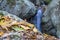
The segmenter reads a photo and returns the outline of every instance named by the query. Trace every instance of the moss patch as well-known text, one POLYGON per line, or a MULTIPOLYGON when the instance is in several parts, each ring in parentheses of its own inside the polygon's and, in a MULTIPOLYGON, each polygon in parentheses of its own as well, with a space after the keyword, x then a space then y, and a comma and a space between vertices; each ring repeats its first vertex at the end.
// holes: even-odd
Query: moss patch
POLYGON ((7 3, 11 9, 16 3, 16 0, 7 0, 7 3))
POLYGON ((46 0, 44 1, 48 3, 48 4, 53 0, 46 0))

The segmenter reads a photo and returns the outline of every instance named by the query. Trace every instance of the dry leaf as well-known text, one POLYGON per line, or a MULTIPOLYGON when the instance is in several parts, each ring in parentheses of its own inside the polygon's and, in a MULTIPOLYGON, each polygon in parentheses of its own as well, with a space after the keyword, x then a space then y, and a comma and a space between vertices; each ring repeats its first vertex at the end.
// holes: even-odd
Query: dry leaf
POLYGON ((0 36, 1 36, 5 33, 2 32, 0 32, 0 36))

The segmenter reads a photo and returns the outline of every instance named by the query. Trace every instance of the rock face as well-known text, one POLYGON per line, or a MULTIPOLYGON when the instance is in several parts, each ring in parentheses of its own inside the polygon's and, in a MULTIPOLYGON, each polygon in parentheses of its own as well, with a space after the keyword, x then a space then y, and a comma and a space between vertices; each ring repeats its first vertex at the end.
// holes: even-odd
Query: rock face
POLYGON ((3 10, 16 15, 22 18, 28 18, 35 14, 35 12, 36 8, 35 8, 34 4, 27 0, 0 0, 0 10, 3 10))
POLYGON ((60 4, 58 3, 60 0, 51 0, 53 1, 49 4, 51 5, 48 5, 48 6, 44 14, 43 13, 44 16, 42 20, 43 20, 44 24, 44 27, 43 25, 45 32, 46 30, 46 34, 48 31, 49 34, 58 35, 56 36, 60 38, 60 11, 58 5, 60 4))

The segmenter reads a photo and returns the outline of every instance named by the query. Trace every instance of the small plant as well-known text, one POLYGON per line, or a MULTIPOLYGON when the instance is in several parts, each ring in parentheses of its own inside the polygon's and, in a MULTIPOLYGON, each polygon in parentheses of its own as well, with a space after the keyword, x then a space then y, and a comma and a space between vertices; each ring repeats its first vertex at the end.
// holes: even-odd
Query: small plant
POLYGON ((44 0, 45 2, 49 4, 52 0, 44 0))

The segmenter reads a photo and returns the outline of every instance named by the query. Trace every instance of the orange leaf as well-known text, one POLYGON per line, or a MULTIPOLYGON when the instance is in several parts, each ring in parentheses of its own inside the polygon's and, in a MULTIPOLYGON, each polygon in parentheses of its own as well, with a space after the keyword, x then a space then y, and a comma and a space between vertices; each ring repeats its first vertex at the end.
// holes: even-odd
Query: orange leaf
POLYGON ((5 33, 2 32, 0 32, 0 36, 1 36, 5 33))

